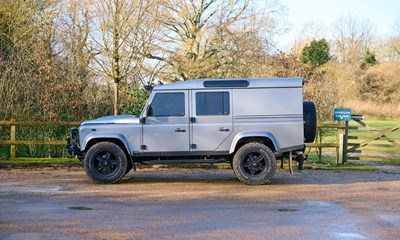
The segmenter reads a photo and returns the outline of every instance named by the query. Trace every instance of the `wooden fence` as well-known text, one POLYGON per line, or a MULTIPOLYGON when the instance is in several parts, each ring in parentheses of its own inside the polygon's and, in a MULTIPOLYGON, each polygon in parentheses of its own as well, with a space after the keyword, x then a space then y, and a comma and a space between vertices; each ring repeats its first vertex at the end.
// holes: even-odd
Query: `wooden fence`
POLYGON ((347 127, 348 125, 344 122, 341 121, 336 124, 319 124, 318 123, 317 128, 322 129, 326 128, 337 129, 337 134, 335 143, 306 143, 307 148, 316 148, 320 150, 320 154, 322 154, 322 148, 335 148, 336 156, 336 160, 337 164, 343 164, 347 159, 346 160, 347 152, 346 153, 347 145, 347 134, 348 130, 347 127))
MULTIPOLYGON (((306 146, 310 148, 316 148, 320 149, 325 148, 334 148, 336 151, 336 156, 337 164, 342 164, 347 161, 348 154, 361 153, 366 146, 375 146, 389 148, 393 148, 393 151, 386 151, 383 153, 399 154, 398 158, 400 159, 400 138, 389 137, 386 135, 400 130, 400 124, 396 127, 385 129, 379 129, 371 127, 364 123, 360 117, 352 119, 357 123, 362 126, 360 127, 349 126, 348 122, 340 121, 336 124, 319 124, 317 127, 321 129, 328 128, 337 129, 336 141, 333 143, 307 143, 306 146), (354 133, 359 130, 366 131, 366 130, 374 132, 374 137, 361 137, 354 133), (387 144, 378 144, 373 141, 380 141, 384 140, 387 144), (349 144, 348 140, 363 140, 358 143, 350 142, 349 144), (349 134, 349 129, 350 131, 350 137, 349 134)), ((0 121, 0 127, 4 126, 9 127, 9 140, 3 140, 0 134, 0 144, 6 145, 10 145, 10 158, 16 158, 16 145, 66 145, 66 140, 16 140, 16 126, 57 126, 74 127, 79 126, 80 122, 46 122, 24 121, 18 121, 13 120, 9 121, 0 121)), ((351 156, 351 159, 360 159, 360 157, 355 156, 351 156)))
MULTIPOLYGON (((0 121, 0 126, 4 126, 9 127, 10 131, 10 135, 9 140, 2 140, 0 137, 0 144, 10 145, 10 157, 15 159, 16 155, 16 145, 66 145, 66 140, 16 140, 16 126, 59 126, 74 127, 79 126, 80 122, 48 122, 26 121, 18 121, 12 120, 10 121, 0 121)), ((337 159, 338 163, 343 163, 343 155, 339 154, 339 153, 343 152, 343 142, 339 142, 335 143, 308 143, 306 147, 329 148, 337 148, 337 159)), ((321 125, 318 125, 318 128, 333 128, 338 129, 338 139, 344 134, 345 130, 345 126, 338 124, 325 124, 321 125)))
POLYGON ((348 127, 350 132, 348 138, 349 139, 348 148, 349 159, 358 160, 366 159, 369 160, 375 160, 385 158, 396 160, 400 160, 400 122, 395 126, 387 128, 382 128, 372 127, 363 121, 363 118, 353 118, 353 121, 358 125, 348 127))
POLYGON ((16 140, 16 126, 63 126, 70 127, 79 126, 80 122, 49 122, 27 121, 18 121, 12 120, 10 121, 0 121, 0 126, 10 126, 10 136, 9 140, 4 140, 0 139, 0 144, 10 145, 10 157, 15 159, 16 155, 16 145, 66 145, 66 140, 16 140))

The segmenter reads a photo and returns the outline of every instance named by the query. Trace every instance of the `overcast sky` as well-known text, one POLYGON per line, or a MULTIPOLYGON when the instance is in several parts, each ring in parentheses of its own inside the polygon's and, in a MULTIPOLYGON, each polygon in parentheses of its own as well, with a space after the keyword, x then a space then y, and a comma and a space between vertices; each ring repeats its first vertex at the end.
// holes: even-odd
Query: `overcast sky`
POLYGON ((281 37, 278 44, 278 48, 285 50, 294 40, 304 26, 308 23, 315 22, 324 26, 325 36, 329 37, 334 22, 343 16, 351 15, 361 19, 368 19, 369 22, 375 26, 378 37, 388 37, 394 29, 395 22, 400 20, 400 0, 280 0, 281 4, 287 7, 287 17, 289 22, 292 26, 290 31, 281 37))

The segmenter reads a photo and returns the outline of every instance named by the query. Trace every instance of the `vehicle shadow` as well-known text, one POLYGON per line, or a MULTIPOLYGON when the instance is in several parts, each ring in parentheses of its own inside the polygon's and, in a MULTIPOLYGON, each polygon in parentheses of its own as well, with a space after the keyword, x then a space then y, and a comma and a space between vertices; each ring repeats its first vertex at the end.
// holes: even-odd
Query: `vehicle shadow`
MULTIPOLYGON (((396 167, 389 170, 367 170, 363 171, 347 170, 313 170, 295 171, 292 175, 287 171, 279 169, 271 180, 265 185, 285 185, 308 184, 347 184, 363 182, 377 182, 400 181, 400 168, 396 167)), ((155 169, 139 170, 135 172, 132 171, 125 176, 120 182, 121 183, 137 184, 164 183, 197 183, 220 184, 243 184, 236 177, 232 170, 233 169, 193 169, 165 168, 161 169, 155 169)))

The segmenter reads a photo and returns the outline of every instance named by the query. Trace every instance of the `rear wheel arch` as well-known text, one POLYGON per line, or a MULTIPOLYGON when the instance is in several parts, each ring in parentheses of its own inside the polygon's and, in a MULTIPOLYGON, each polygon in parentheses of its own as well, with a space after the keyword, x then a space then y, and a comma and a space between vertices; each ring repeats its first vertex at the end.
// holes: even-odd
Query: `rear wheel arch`
POLYGON ((260 133, 256 134, 246 133, 241 133, 243 134, 238 134, 234 139, 232 143, 232 145, 230 149, 230 154, 233 154, 237 152, 239 148, 246 144, 247 143, 254 142, 258 142, 265 145, 270 148, 271 152, 276 152, 280 150, 279 144, 278 143, 273 135, 269 133, 265 133, 261 134, 260 133))

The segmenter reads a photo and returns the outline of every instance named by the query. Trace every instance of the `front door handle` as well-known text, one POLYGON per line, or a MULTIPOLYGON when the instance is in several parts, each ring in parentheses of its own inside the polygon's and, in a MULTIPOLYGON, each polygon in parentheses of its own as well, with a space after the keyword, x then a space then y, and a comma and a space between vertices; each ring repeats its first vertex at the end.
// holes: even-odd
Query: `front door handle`
POLYGON ((186 132, 186 130, 184 129, 178 128, 174 131, 177 132, 186 132))
POLYGON ((230 131, 230 129, 222 127, 218 130, 222 132, 226 132, 230 131))

